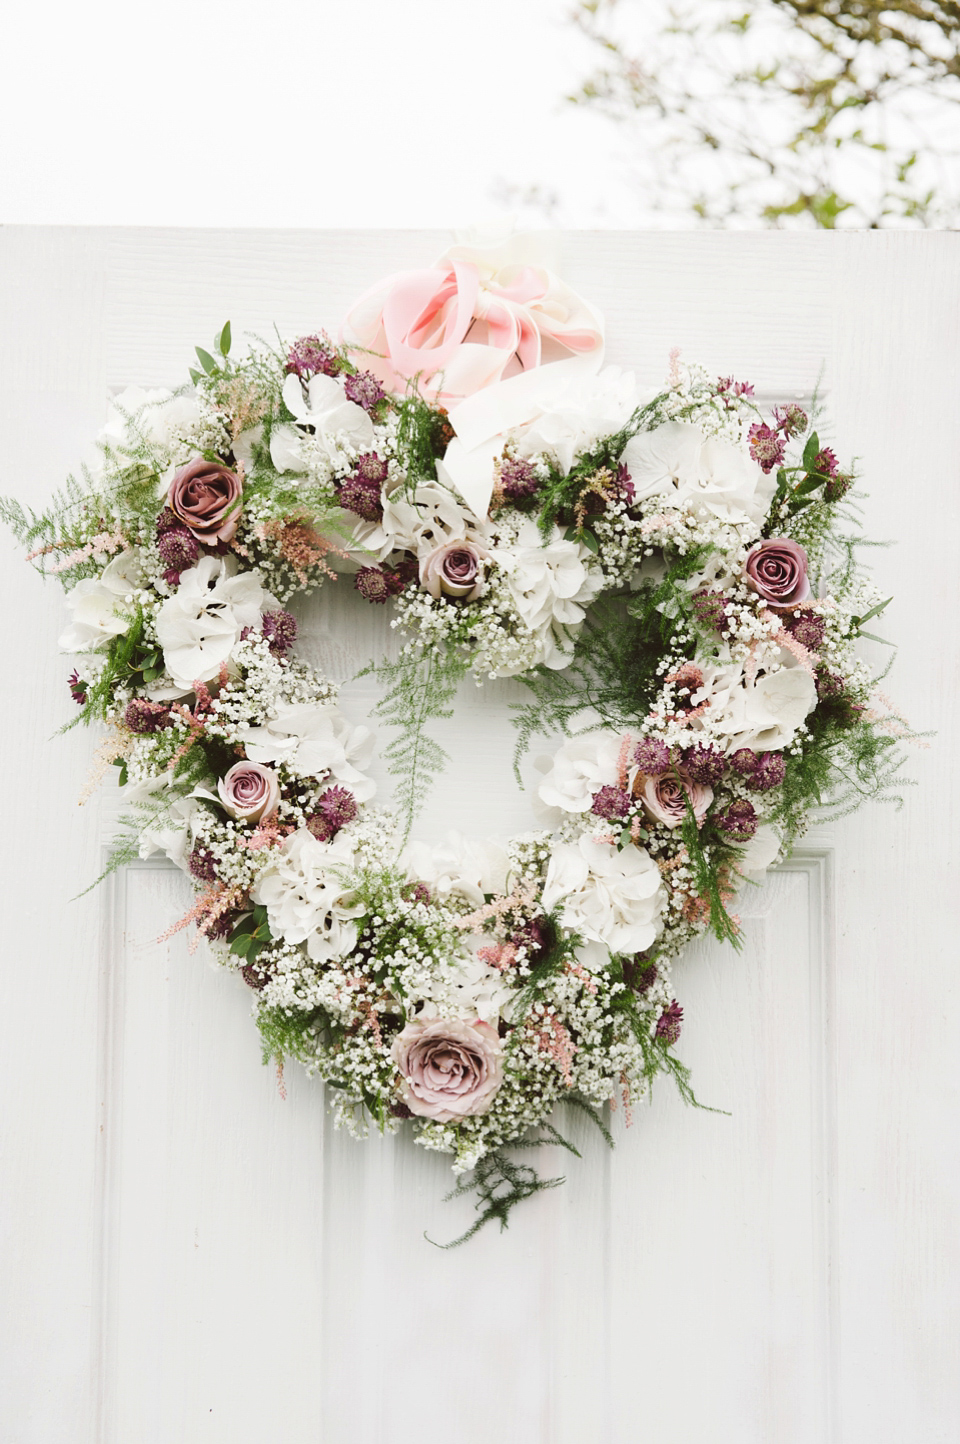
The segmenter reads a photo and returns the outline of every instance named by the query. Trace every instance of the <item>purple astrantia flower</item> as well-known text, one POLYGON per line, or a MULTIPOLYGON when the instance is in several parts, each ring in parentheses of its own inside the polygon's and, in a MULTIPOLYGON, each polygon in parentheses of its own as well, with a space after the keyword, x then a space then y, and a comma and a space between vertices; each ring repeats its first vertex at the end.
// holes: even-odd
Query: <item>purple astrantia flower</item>
POLYGON ((72 698, 75 703, 82 706, 86 704, 87 698, 86 684, 80 681, 78 673, 75 669, 68 679, 68 684, 72 698))
POLYGON ((715 816, 715 820, 718 827, 729 835, 732 841, 747 841, 757 832, 758 821, 754 806, 746 799, 739 798, 731 802, 727 808, 715 816))
POLYGON ((327 789, 322 796, 319 803, 319 811, 328 820, 332 835, 357 817, 358 807, 354 794, 344 787, 334 786, 327 789))
POLYGON ((728 759, 730 767, 743 778, 751 778, 758 766, 758 755, 750 749, 742 748, 734 752, 728 759))
POLYGON ((766 791, 782 785, 786 771, 784 755, 780 752, 763 752, 757 758, 755 767, 747 779, 747 785, 754 791, 766 791))
POLYGON ((801 610, 794 613, 788 622, 788 628, 797 641, 809 651, 817 651, 823 643, 826 631, 826 624, 824 618, 817 613, 801 610))
POLYGON ((157 542, 158 553, 166 568, 179 573, 195 564, 199 556, 199 546, 197 540, 185 526, 178 523, 173 527, 169 527, 159 534, 157 542))
POLYGON ((818 697, 822 699, 835 699, 842 696, 845 690, 845 681, 843 677, 830 671, 822 666, 817 668, 815 680, 818 697))
POLYGON ((148 735, 163 729, 170 720, 169 707, 149 701, 145 698, 135 697, 127 705, 124 715, 124 725, 132 732, 138 735, 148 735))
POLYGON ((361 567, 355 576, 354 587, 369 602, 376 604, 384 604, 391 597, 403 590, 404 583, 399 576, 386 568, 370 567, 361 567))
POLYGON ((719 377, 717 384, 717 394, 721 396, 730 396, 737 398, 744 396, 750 397, 754 395, 754 386, 750 383, 737 382, 733 377, 719 377))
POLYGON ((211 883, 215 881, 217 876, 216 861, 212 854, 208 849, 198 846, 190 854, 188 860, 188 869, 191 875, 199 881, 211 883))
POLYGON ((517 948, 522 947, 527 951, 528 960, 535 962, 545 950, 548 942, 547 930, 542 920, 537 918, 532 918, 520 929, 510 937, 509 941, 517 948))
POLYGON ((345 378, 344 390, 346 398, 370 413, 384 398, 385 394, 379 381, 371 372, 360 371, 345 378))
POLYGON ((374 452, 361 454, 354 463, 353 474, 366 482, 374 482, 381 486, 388 478, 388 464, 374 452))
POLYGON ((608 820, 619 820, 625 817, 631 806, 631 799, 628 793, 616 787, 608 785, 601 788, 594 794, 591 810, 595 815, 608 820))
POLYGON ((156 520, 155 529, 158 537, 172 529, 183 529, 184 524, 168 506, 164 506, 159 513, 156 520))
POLYGON ((645 737, 638 742, 634 752, 634 761, 644 775, 657 778, 667 771, 670 766, 670 750, 662 740, 652 737, 645 737))
POLYGON ((619 497, 629 506, 632 505, 635 495, 635 487, 627 466, 622 462, 618 464, 615 479, 619 497))
POLYGON ((420 585, 438 600, 443 595, 472 602, 481 595, 485 587, 485 576, 482 564, 488 555, 486 549, 471 541, 464 539, 442 543, 419 562, 420 585))
POLYGON ((807 572, 808 560, 805 549, 794 541, 784 538, 774 538, 757 543, 746 556, 745 579, 749 587, 762 598, 772 611, 791 611, 812 595, 807 572))
POLYGON ((748 432, 749 450, 754 459, 760 466, 764 473, 769 473, 775 466, 779 466, 784 459, 785 447, 783 438, 764 423, 755 423, 748 432))
POLYGON ((383 516, 383 507, 381 497, 381 484, 356 474, 344 478, 339 487, 338 500, 343 508, 368 521, 379 521, 383 516))
POLYGON ((782 407, 775 407, 773 413, 777 429, 783 432, 787 439, 791 439, 806 432, 809 422, 807 414, 797 403, 789 403, 782 407))
POLYGON ((826 501, 832 504, 838 502, 846 493, 853 484, 853 477, 843 473, 839 473, 827 481, 824 487, 824 496, 826 501))
POLYGON ((245 983, 254 990, 260 991, 271 981, 271 973, 262 969, 255 964, 245 964, 241 969, 241 975, 245 983))
POLYGON ((838 460, 832 448, 823 448, 815 456, 811 470, 817 474, 832 477, 836 477, 839 467, 838 460))
POLYGON ((656 1025, 656 1036, 663 1039, 669 1044, 675 1044, 680 1037, 683 1017, 683 1009, 674 998, 669 1005, 661 1014, 656 1025))
POLYGON ((725 634, 730 628, 730 620, 726 611, 731 599, 721 593, 702 590, 694 594, 692 601, 692 607, 694 614, 700 622, 721 634, 725 634))
POLYGON ((303 380, 317 374, 336 376, 342 368, 343 363, 335 353, 332 344, 327 337, 312 335, 299 338, 289 350, 286 362, 287 373, 294 373, 303 380))
POLYGON ((274 612, 264 613, 262 620, 262 634, 269 644, 271 652, 275 655, 282 655, 295 643, 298 633, 298 624, 294 616, 287 610, 281 609, 274 612))
POLYGON ((647 963, 647 957, 645 953, 636 954, 633 959, 624 959, 622 965, 624 982, 635 992, 641 994, 647 993, 656 981, 659 975, 655 964, 647 963))
POLYGON ((500 487, 505 500, 515 503, 534 495, 540 489, 541 483, 532 464, 522 459, 509 458, 502 461, 500 465, 500 487))
POLYGON ((721 781, 726 767, 725 756, 712 745, 698 746, 685 750, 682 761, 683 770, 692 781, 712 788, 721 781))

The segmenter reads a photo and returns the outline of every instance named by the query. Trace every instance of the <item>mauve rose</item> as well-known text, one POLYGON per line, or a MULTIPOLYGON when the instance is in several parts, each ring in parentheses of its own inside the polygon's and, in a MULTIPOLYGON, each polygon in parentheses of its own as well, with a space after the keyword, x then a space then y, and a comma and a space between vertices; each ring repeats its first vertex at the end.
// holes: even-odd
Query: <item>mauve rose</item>
POLYGON ((481 563, 489 555, 485 549, 468 540, 456 540, 447 542, 436 548, 420 561, 419 572, 421 585, 438 600, 442 594, 471 601, 480 596, 484 589, 485 580, 481 563))
POLYGON ((803 547, 789 539, 770 539, 759 543, 751 549, 746 560, 746 578, 748 586, 767 602, 772 611, 789 611, 809 598, 811 590, 807 574, 808 558, 803 547))
POLYGON ((168 491, 168 507, 198 541, 213 548, 219 541, 229 541, 236 533, 240 513, 241 483, 237 474, 222 465, 199 458, 176 470, 168 491))
POLYGON ((497 1030, 479 1019, 473 1022, 454 1018, 409 1022, 393 1042, 392 1055, 404 1080, 403 1100, 413 1114, 442 1122, 447 1122, 485 1112, 502 1081, 502 1050, 497 1030))
POLYGON ((268 767, 252 761, 242 761, 233 765, 218 783, 218 790, 223 807, 233 819, 255 822, 276 810, 280 799, 280 786, 275 772, 268 767))
POLYGON ((655 778, 639 776, 637 780, 642 783, 639 790, 639 796, 646 811, 651 818, 671 828, 681 825, 687 815, 686 802, 688 798, 699 827, 715 795, 710 786, 694 782, 680 769, 655 778))

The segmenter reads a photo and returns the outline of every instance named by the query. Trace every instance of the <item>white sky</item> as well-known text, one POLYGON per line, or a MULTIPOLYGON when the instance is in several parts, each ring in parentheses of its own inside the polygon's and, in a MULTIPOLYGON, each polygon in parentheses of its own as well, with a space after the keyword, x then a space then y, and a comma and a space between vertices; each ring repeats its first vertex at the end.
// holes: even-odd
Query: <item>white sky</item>
POLYGON ((487 219, 504 208, 494 200, 498 181, 559 191, 564 201, 556 219, 567 225, 637 224, 637 209, 613 154, 616 129, 561 99, 590 69, 590 48, 567 22, 568 0, 250 0, 52 0, 46 5, 19 5, 6 11, 0 79, 0 217, 4 222, 317 226, 449 226, 487 219))

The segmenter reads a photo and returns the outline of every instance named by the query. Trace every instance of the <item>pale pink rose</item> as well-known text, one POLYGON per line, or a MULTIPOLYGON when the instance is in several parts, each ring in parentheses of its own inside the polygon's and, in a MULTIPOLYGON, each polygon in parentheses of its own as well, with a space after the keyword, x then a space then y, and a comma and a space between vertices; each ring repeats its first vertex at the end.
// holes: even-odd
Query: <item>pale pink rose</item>
POLYGON ((393 274, 375 285, 352 306, 342 327, 342 338, 350 346, 364 348, 363 361, 389 390, 403 394, 414 377, 423 396, 442 399, 460 399, 499 381, 551 361, 577 355, 603 353, 603 331, 600 316, 564 282, 542 264, 522 237, 486 247, 454 246, 430 269, 393 274))
POLYGON ((502 1080, 502 1048, 496 1029, 479 1019, 471 1022, 454 1018, 409 1022, 393 1042, 392 1055, 404 1081, 403 1100, 414 1114, 441 1122, 448 1122, 486 1112, 502 1080))
POLYGON ((754 546, 748 554, 745 568, 747 585, 765 601, 770 609, 776 612, 791 611, 811 596, 811 589, 807 574, 808 558, 804 548, 790 539, 776 538, 762 541, 754 546))
POLYGON ((687 815, 686 802, 688 798, 699 828, 714 796, 713 789, 709 786, 692 781, 683 771, 678 769, 657 777, 637 777, 641 784, 638 794, 647 813, 652 819, 672 828, 681 825, 687 815))
POLYGON ((420 561, 419 572, 421 585, 438 600, 442 594, 471 601, 480 596, 485 588, 485 578, 482 563, 489 553, 473 542, 461 539, 447 542, 436 548, 420 561))
POLYGON ((219 541, 229 541, 235 535, 241 511, 242 484, 237 474, 219 463, 209 462, 201 457, 178 469, 170 484, 167 501, 169 508, 199 542, 214 548, 219 541))
POLYGON ((240 761, 232 766, 226 774, 218 783, 218 790, 222 804, 227 812, 234 820, 254 822, 276 811, 280 800, 280 788, 276 773, 270 768, 253 761, 240 761))

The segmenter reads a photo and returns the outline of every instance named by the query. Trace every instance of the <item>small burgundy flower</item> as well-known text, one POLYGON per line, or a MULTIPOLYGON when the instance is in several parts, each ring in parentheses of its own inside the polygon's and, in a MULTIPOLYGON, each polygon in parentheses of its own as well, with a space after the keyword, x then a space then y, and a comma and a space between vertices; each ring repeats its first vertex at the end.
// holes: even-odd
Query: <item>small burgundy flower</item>
POLYGON ((135 697, 127 705, 124 715, 124 724, 132 732, 138 735, 149 735, 162 729, 169 720, 169 709, 161 704, 154 703, 144 698, 135 697))
POLYGON ((242 488, 239 476, 224 465, 200 457, 175 471, 168 493, 168 506, 196 540, 209 547, 231 540, 236 532, 240 515, 242 488))
POLYGON ((781 752, 765 752, 759 755, 755 768, 747 781, 749 787, 755 791, 766 791, 783 784, 786 771, 785 759, 781 752))
POLYGON ((785 449, 784 439, 764 423, 755 423, 748 432, 748 440, 750 453, 765 473, 769 473, 775 466, 779 466, 784 459, 785 449))
POLYGON ((618 464, 615 479, 619 497, 626 502, 628 506, 632 505, 635 494, 635 487, 633 483, 627 466, 622 462, 618 464))
POLYGON ((383 515, 380 484, 366 479, 359 475, 354 474, 345 478, 340 485, 338 492, 338 499, 342 507, 365 520, 372 521, 380 520, 383 515))
POLYGON ((379 402, 383 400, 385 394, 379 381, 371 372, 360 371, 347 377, 344 382, 344 391, 347 399, 369 412, 375 409, 379 402))
POLYGON ((68 684, 72 698, 76 704, 83 706, 87 701, 87 696, 86 685, 80 681, 78 673, 75 669, 68 679, 68 684))
POLYGON ((752 777, 758 766, 758 755, 750 749, 743 748, 735 751, 729 759, 729 763, 733 770, 738 773, 741 777, 748 778, 752 777))
POLYGON ((845 682, 842 676, 830 672, 824 667, 818 667, 815 680, 818 696, 821 700, 831 700, 841 697, 845 690, 845 682))
POLYGON ((702 590, 694 594, 692 601, 692 607, 694 614, 700 622, 721 634, 725 634, 730 628, 730 620, 725 609, 730 603, 730 599, 721 593, 702 590))
POLYGON ((241 975, 245 983, 254 990, 261 991, 269 982, 271 976, 269 972, 262 970, 255 964, 245 964, 241 969, 241 975))
POLYGON ((376 604, 383 604, 397 592, 394 578, 383 569, 376 567, 361 567, 355 576, 354 587, 369 602, 376 604))
POLYGON ((682 763, 683 770, 692 781, 713 788, 722 778, 726 764, 724 756, 719 750, 711 745, 704 746, 700 745, 684 751, 682 763))
POLYGON ((853 477, 839 472, 837 475, 829 479, 824 487, 824 495, 827 502, 831 504, 835 503, 842 499, 853 483, 853 477))
POLYGON ((536 962, 546 949, 548 942, 548 934, 541 919, 531 918, 518 931, 511 936, 510 941, 517 947, 524 947, 527 952, 528 960, 536 962))
POLYGON ((505 500, 515 503, 533 495, 540 489, 541 483, 531 463, 521 459, 511 458, 500 462, 500 487, 505 500))
POLYGON ((805 432, 809 423, 807 414, 797 403, 789 403, 784 406, 775 408, 773 413, 777 428, 783 432, 787 439, 791 439, 805 432))
POLYGON ((343 364, 334 351, 329 338, 312 335, 299 338, 288 352, 286 363, 286 372, 297 374, 302 380, 317 374, 332 376, 339 374, 343 364))
POLYGON ((683 1016, 683 1009, 674 998, 660 1016, 656 1025, 656 1036, 663 1039, 670 1045, 677 1042, 681 1032, 683 1016))
POLYGON ((826 631, 826 624, 824 618, 816 613, 802 610, 794 613, 788 624, 789 629, 798 642, 808 650, 814 652, 818 651, 823 642, 826 631))
POLYGON ((670 755, 669 748, 662 740, 652 737, 644 737, 638 743, 634 751, 634 761, 642 773, 650 777, 659 777, 670 768, 670 755))
POLYGON ((358 807, 355 797, 348 789, 338 786, 334 786, 327 789, 322 796, 319 803, 319 811, 327 819, 331 829, 331 834, 337 832, 344 826, 355 819, 358 813, 358 807))
POLYGON ((719 377, 717 385, 719 395, 723 396, 728 393, 734 397, 753 396, 754 392, 754 384, 735 381, 733 377, 719 377))
POLYGON ((169 568, 164 571, 162 575, 165 582, 170 589, 174 590, 179 587, 181 575, 180 571, 175 568, 169 568))
POLYGON ((292 614, 283 608, 277 611, 265 613, 262 619, 262 634, 269 644, 271 652, 278 656, 284 654, 295 643, 298 633, 298 623, 292 614))
POLYGON ((388 464, 373 452, 360 455, 354 465, 352 474, 366 481, 381 485, 388 479, 388 464))
POLYGON ((647 993, 656 981, 659 975, 655 964, 647 964, 646 953, 636 954, 633 959, 624 959, 622 966, 624 982, 635 992, 641 994, 647 993))
POLYGON ((632 802, 628 793, 616 787, 608 785, 601 788, 594 794, 591 811, 596 815, 611 821, 625 818, 632 802))
POLYGON ((183 524, 170 508, 169 506, 164 506, 157 517, 156 524, 156 531, 158 538, 166 532, 173 529, 179 530, 183 528, 183 524))
POLYGON ((757 543, 746 556, 745 579, 749 587, 762 598, 772 611, 790 611, 809 598, 811 593, 807 570, 808 562, 806 551, 798 543, 786 538, 774 538, 757 543))
POLYGON ((747 841, 757 832, 758 820, 754 807, 748 800, 743 798, 732 801, 727 808, 716 816, 715 820, 719 828, 728 834, 733 841, 747 841))
POLYGON ((816 455, 813 462, 812 471, 817 474, 832 477, 836 477, 839 467, 838 459, 832 448, 823 448, 816 455))
POLYGON ((405 1120, 413 1117, 414 1115, 411 1109, 404 1103, 398 1100, 394 1100, 388 1106, 389 1113, 394 1117, 405 1120))
POLYGON ((188 868, 191 875, 198 880, 210 883, 214 882, 217 876, 216 861, 212 854, 208 849, 198 846, 191 853, 188 859, 188 868))
POLYGON ((157 549, 160 557, 168 569, 180 572, 194 565, 199 557, 199 547, 195 538, 185 526, 178 523, 175 527, 167 528, 158 536, 157 549))

